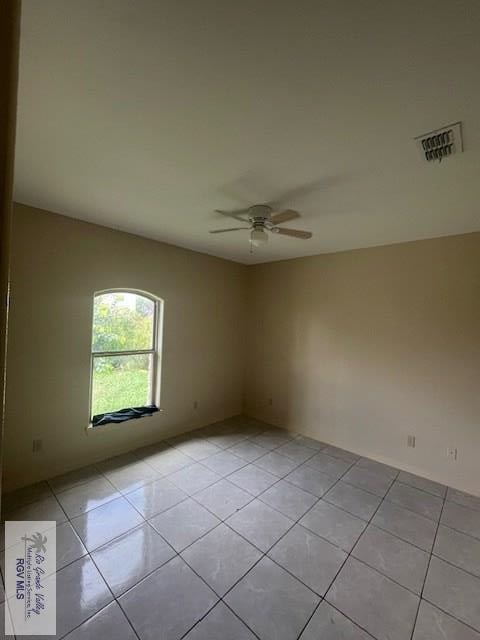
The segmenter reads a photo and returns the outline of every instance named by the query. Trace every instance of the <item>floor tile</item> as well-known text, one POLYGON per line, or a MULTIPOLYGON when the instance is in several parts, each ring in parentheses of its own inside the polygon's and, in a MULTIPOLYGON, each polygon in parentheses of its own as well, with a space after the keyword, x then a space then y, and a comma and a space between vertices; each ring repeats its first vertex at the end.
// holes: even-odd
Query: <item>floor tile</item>
POLYGON ((227 518, 252 500, 252 496, 227 480, 224 479, 200 492, 195 495, 195 499, 215 515, 222 520, 227 518))
POLYGON ((261 552, 224 524, 220 525, 190 546, 182 554, 183 558, 209 585, 221 598, 262 556, 261 552))
POLYGON ((264 552, 268 551, 279 538, 284 535, 289 528, 293 526, 293 521, 261 501, 257 499, 255 499, 237 512, 227 519, 226 523, 242 536, 264 552))
POLYGON ((370 525, 363 534, 352 552, 353 556, 403 586, 418 594, 421 593, 429 561, 429 554, 389 533, 370 525))
POLYGON ((189 498, 174 506, 151 519, 150 523, 177 552, 180 552, 199 538, 219 524, 220 520, 210 512, 191 498, 189 498))
POLYGON ((266 450, 258 445, 249 440, 243 440, 230 448, 229 451, 234 454, 238 456, 244 460, 248 462, 252 462, 265 454, 266 450))
POLYGON ((323 596, 329 587, 347 557, 346 553, 300 525, 295 525, 270 551, 268 555, 279 564, 318 594, 323 596))
MULTIPOLYGON (((8 607, 5 607, 5 602, 0 605, 0 640, 12 640, 16 636, 9 635, 5 635, 6 629, 6 622, 5 617, 6 615, 10 618, 10 615, 8 607)), ((26 636, 17 636, 17 638, 21 638, 21 640, 36 640, 37 636, 30 637, 26 636)), ((53 640, 54 636, 49 637, 45 636, 40 640, 53 640)), ((10 620, 9 621, 10 628, 13 628, 13 622, 10 620)))
POLYGON ((85 547, 70 523, 66 522, 57 526, 56 533, 56 558, 57 556, 56 567, 57 571, 74 561, 86 555, 87 551, 85 547))
POLYGON ((480 640, 480 497, 476 497, 341 449, 246 418, 238 417, 173 438, 172 444, 158 443, 14 492, 4 500, 10 519, 57 520, 57 563, 64 602, 59 630, 66 640, 91 640, 113 634, 121 640, 135 640, 132 626, 109 593, 104 577, 129 610, 140 640, 158 640, 158 629, 162 629, 162 640, 254 640, 372 640, 480 640), (412 626, 428 560, 427 552, 431 551, 440 512, 442 516, 424 592, 414 635, 412 626), (194 572, 175 553, 180 552, 196 566, 194 572), (52 489, 73 519, 70 524, 52 489), (196 571, 219 592, 215 593, 196 575, 196 571), (334 579, 326 598, 310 617, 334 579), (217 598, 222 594, 235 613, 217 598), (341 566, 353 546, 352 556, 341 566), (100 570, 91 562, 87 548, 100 570), (81 606, 76 602, 82 592, 81 606))
POLYGON ((424 550, 431 551, 434 540, 436 529, 436 524, 435 522, 416 513, 403 508, 390 502, 384 501, 373 518, 371 523, 424 550))
POLYGON ((410 640, 417 612, 419 599, 414 594, 360 562, 350 556, 326 596, 327 601, 364 629, 380 640, 410 640))
POLYGON ((335 479, 339 479, 350 467, 352 463, 326 455, 322 451, 310 459, 306 464, 326 474, 335 479))
POLYGON ((147 464, 152 459, 153 459, 160 453, 168 451, 176 451, 165 441, 160 441, 139 448, 132 451, 132 453, 137 459, 145 461, 147 464))
POLYGON ((287 457, 280 454, 275 451, 273 451, 258 459, 253 464, 281 478, 289 473, 298 466, 298 463, 287 457))
POLYGON ((262 493, 276 482, 278 482, 278 477, 252 464, 250 464, 237 471, 230 475, 228 479, 236 485, 248 492, 253 496, 257 496, 262 493))
POLYGON ((397 481, 430 493, 440 498, 444 498, 447 490, 446 486, 407 472, 401 471, 398 476, 397 481))
POLYGON ((437 558, 432 556, 423 594, 424 598, 441 609, 480 632, 480 579, 469 574, 437 558))
POLYGON ((211 485, 220 480, 221 476, 201 464, 198 463, 180 470, 168 476, 168 479, 188 495, 192 495, 211 485))
POLYGON ((372 459, 363 457, 356 463, 357 467, 371 472, 380 475, 384 475, 392 480, 396 478, 398 474, 398 469, 372 459))
POLYGON ((437 535, 433 552, 436 555, 462 569, 480 577, 480 540, 464 534, 447 527, 440 525, 437 535))
POLYGON ((59 524, 66 521, 67 517, 54 495, 32 503, 11 511, 6 516, 6 520, 11 521, 55 521, 59 524))
POLYGON ((337 481, 337 480, 305 464, 299 467, 298 467, 285 477, 284 480, 321 498, 337 481))
POLYGON ((255 636, 251 632, 227 606, 223 602, 219 602, 207 615, 204 619, 199 622, 185 637, 185 640, 255 640, 255 636))
POLYGON ((129 530, 141 524, 143 520, 139 514, 129 503, 126 499, 122 497, 108 503, 73 519, 71 523, 90 552, 129 530))
POLYGON ((119 606, 116 602, 112 602, 80 626, 65 637, 65 640, 99 640, 100 638, 120 640, 137 640, 137 637, 127 619, 119 606))
POLYGON ((349 484, 340 481, 323 496, 324 500, 339 507, 352 514, 367 521, 373 516, 381 501, 380 497, 349 484))
POLYGON ((177 556, 130 590, 119 599, 120 604, 139 636, 141 640, 176 640, 182 638, 214 605, 219 600, 216 595, 188 566, 181 558, 177 556))
POLYGON ((172 474, 188 466, 195 464, 195 460, 176 449, 168 448, 144 457, 144 461, 155 469, 160 475, 165 476, 172 474))
POLYGON ((100 462, 95 465, 101 473, 106 475, 113 471, 117 471, 128 468, 128 467, 139 462, 138 457, 132 452, 128 452, 123 454, 117 455, 100 462))
POLYGON ((302 635, 300 636, 300 640, 372 640, 372 636, 361 629, 337 610, 325 601, 323 601, 315 612, 302 635))
POLYGON ((480 497, 475 496, 453 489, 449 488, 447 494, 447 500, 452 501, 465 507, 475 510, 480 511, 480 497))
POLYGON ((291 484, 282 480, 272 486, 259 496, 259 499, 268 504, 293 520, 298 520, 317 502, 318 498, 307 492, 291 484))
POLYGON ((311 448, 305 447, 300 444, 295 440, 291 440, 276 450, 276 452, 289 458, 300 464, 313 457, 315 453, 311 448))
POLYGON ((136 463, 117 469, 109 471, 105 473, 106 478, 121 492, 125 494, 133 491, 159 478, 160 474, 152 467, 142 461, 137 461, 136 463))
POLYGON ((190 444, 201 443, 205 441, 203 434, 198 431, 192 430, 185 432, 176 435, 170 436, 165 440, 172 446, 178 448, 184 444, 190 444))
POLYGON ((262 640, 296 640, 302 629, 313 612, 320 599, 314 593, 269 559, 264 557, 232 590, 226 597, 226 602, 239 616, 258 636, 262 640))
POLYGON ((299 435, 295 439, 296 443, 300 444, 307 447, 311 448, 317 451, 319 451, 326 448, 327 444, 313 438, 307 436, 299 435))
POLYGON ((210 457, 203 461, 203 464, 216 473, 223 477, 232 473, 247 464, 246 461, 239 457, 228 451, 221 451, 221 452, 210 457))
POLYGON ((330 504, 321 500, 300 520, 300 524, 334 544, 347 552, 350 552, 368 523, 330 504))
POLYGON ((180 450, 184 454, 192 458, 198 462, 203 460, 221 451, 221 449, 207 440, 198 440, 194 441, 187 441, 178 445, 176 448, 180 450))
POLYGON ((335 446, 329 445, 322 450, 323 453, 342 460, 352 463, 358 461, 360 458, 360 456, 344 449, 335 446))
POLYGON ((372 471, 355 465, 342 477, 342 481, 365 490, 383 498, 387 492, 392 483, 392 479, 385 474, 372 471))
POLYGON ((92 558, 112 591, 116 597, 123 593, 147 575, 157 569, 175 556, 175 552, 149 524, 145 523, 139 527, 126 533, 93 552, 92 558))
POLYGON ((386 497, 387 500, 403 507, 411 510, 435 521, 439 520, 442 509, 443 503, 442 499, 420 490, 407 485, 395 482, 392 486, 386 497))
POLYGON ((186 498, 187 494, 168 480, 170 479, 163 478, 140 488, 133 492, 126 495, 126 498, 145 519, 149 519, 156 515, 177 504, 186 498))
POLYGON ((46 482, 38 482, 38 483, 21 488, 7 493, 2 496, 2 510, 6 512, 18 509, 31 503, 48 497, 52 496, 52 491, 46 482))
POLYGON ((212 436, 224 433, 228 433, 229 430, 226 424, 222 421, 214 423, 205 426, 198 431, 202 436, 208 439, 211 435, 212 436))
POLYGON ((57 636, 61 637, 72 630, 113 600, 112 596, 104 580, 89 557, 85 557, 78 560, 56 573, 56 583, 57 599, 56 605, 57 613, 57 636))
POLYGON ((106 478, 100 477, 75 487, 63 491, 57 495, 57 498, 68 517, 72 518, 96 508, 116 498, 120 497, 120 493, 115 488, 106 478))
POLYGON ((412 640, 480 640, 480 634, 440 610, 424 600, 422 600, 420 606, 414 634, 412 640))
POLYGON ((459 531, 472 536, 480 540, 480 512, 471 509, 454 502, 447 501, 444 506, 441 521, 444 524, 459 531))
POLYGON ((288 442, 290 438, 284 435, 273 433, 265 432, 261 434, 252 438, 251 441, 269 451, 275 449, 288 442))
POLYGON ((64 474, 59 475, 47 481, 55 494, 65 490, 69 489, 100 477, 100 473, 96 467, 92 465, 89 465, 64 474))
POLYGON ((208 441, 221 449, 226 449, 231 447, 246 440, 248 434, 240 433, 224 433, 210 436, 207 436, 208 441))

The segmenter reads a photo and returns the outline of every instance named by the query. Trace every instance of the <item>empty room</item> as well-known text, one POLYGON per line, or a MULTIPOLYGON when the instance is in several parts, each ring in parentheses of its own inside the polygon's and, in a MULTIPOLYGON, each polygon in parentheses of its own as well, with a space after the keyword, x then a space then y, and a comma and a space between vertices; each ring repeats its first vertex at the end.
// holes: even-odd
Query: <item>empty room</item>
POLYGON ((38 637, 76 640, 480 640, 480 3, 476 0, 203 0, 5 0, 0 8, 1 84, 0 126, 2 395, 1 468, 0 638, 38 637))

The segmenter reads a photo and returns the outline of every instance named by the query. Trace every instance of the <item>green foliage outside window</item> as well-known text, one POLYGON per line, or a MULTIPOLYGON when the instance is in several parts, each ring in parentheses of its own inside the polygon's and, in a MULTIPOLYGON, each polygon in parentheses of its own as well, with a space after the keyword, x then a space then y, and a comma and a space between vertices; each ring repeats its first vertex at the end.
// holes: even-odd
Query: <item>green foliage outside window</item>
MULTIPOLYGON (((155 304, 151 299, 133 293, 111 292, 95 296, 94 302, 92 351, 97 353, 148 350, 153 349, 154 339, 153 335, 154 327, 155 304)), ((92 415, 113 411, 133 406, 143 406, 149 403, 151 397, 150 384, 153 362, 151 354, 120 354, 95 356, 93 363, 92 415)))

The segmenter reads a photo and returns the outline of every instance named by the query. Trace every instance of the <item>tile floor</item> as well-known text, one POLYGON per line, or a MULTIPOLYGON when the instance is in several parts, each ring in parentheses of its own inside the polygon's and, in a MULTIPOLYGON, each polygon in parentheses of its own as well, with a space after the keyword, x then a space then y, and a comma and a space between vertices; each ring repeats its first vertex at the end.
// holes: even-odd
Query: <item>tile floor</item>
POLYGON ((480 640, 480 499, 311 439, 286 432, 249 418, 237 417, 5 495, 5 520, 52 519, 57 521, 57 637, 72 640, 182 640, 448 640, 480 640))

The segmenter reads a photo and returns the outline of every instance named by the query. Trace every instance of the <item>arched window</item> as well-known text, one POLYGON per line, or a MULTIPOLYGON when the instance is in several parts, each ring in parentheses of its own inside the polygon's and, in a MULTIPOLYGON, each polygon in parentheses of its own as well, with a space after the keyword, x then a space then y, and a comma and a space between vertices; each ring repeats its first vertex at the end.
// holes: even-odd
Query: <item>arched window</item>
POLYGON ((92 425, 96 426, 110 422, 121 422, 125 420, 150 414, 157 410, 158 394, 157 389, 162 302, 147 293, 132 291, 111 290, 95 293, 94 300, 91 362, 90 416, 92 425))

